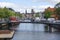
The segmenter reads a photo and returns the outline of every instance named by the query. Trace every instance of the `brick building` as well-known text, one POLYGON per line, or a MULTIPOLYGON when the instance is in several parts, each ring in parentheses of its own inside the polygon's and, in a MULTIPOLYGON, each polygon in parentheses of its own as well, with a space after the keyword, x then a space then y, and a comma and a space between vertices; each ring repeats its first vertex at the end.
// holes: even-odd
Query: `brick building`
POLYGON ((52 12, 51 17, 56 18, 54 19, 58 19, 57 15, 55 14, 55 10, 57 9, 49 7, 46 9, 44 10, 47 11, 47 10, 51 12, 52 12))

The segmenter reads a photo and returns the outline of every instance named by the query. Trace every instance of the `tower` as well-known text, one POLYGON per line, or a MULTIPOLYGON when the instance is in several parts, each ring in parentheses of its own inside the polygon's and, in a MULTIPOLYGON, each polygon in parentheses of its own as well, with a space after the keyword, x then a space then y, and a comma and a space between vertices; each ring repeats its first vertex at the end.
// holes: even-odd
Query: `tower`
POLYGON ((31 9, 31 14, 32 16, 31 20, 33 23, 34 19, 34 11, 35 10, 31 9))
POLYGON ((26 15, 27 14, 27 10, 25 10, 26 15))
POLYGON ((26 9, 25 11, 25 18, 26 20, 28 16, 26 15, 28 14, 26 9))

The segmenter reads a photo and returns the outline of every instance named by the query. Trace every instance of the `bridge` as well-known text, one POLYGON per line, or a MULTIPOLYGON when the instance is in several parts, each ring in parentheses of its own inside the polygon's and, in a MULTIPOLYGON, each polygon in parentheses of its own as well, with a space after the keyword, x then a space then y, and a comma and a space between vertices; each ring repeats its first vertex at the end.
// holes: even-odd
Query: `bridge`
POLYGON ((17 24, 22 23, 32 23, 43 24, 48 25, 50 31, 51 31, 51 27, 55 28, 59 30, 60 30, 60 23, 53 22, 45 21, 36 21, 30 22, 32 21, 27 22, 23 21, 11 21, 7 22, 0 22, 0 24, 8 24, 10 27, 12 23, 13 24, 19 23, 17 24))
POLYGON ((57 25, 60 25, 60 23, 56 22, 44 21, 36 21, 30 22, 26 21, 28 22, 22 21, 12 21, 9 23, 34 23, 45 24, 57 25))
MULTIPOLYGON (((19 23, 35 23, 40 24, 44 24, 48 26, 50 31, 51 31, 51 29, 52 27, 56 29, 60 30, 60 23, 56 22, 44 21, 32 21, 34 22, 29 21, 25 22, 26 21, 19 21, 19 23)), ((16 22, 10 22, 13 23, 18 23, 16 22)))

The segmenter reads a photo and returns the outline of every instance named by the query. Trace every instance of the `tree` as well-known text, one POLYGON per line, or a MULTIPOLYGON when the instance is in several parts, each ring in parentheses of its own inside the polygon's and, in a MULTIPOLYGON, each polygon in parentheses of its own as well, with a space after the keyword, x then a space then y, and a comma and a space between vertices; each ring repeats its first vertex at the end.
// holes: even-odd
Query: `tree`
POLYGON ((19 13, 21 12, 17 12, 16 15, 17 16, 20 18, 22 18, 22 14, 19 13))
POLYGON ((43 13, 45 13, 45 16, 43 16, 47 19, 51 17, 52 12, 48 10, 47 10, 43 13))
POLYGON ((15 14, 15 11, 13 11, 5 7, 4 8, 0 8, 0 19, 4 18, 5 20, 6 18, 9 19, 9 17, 14 16, 15 16, 16 12, 15 14))
POLYGON ((56 4, 54 8, 59 8, 60 6, 60 2, 56 4))
POLYGON ((14 11, 12 8, 8 8, 9 10, 14 11))
POLYGON ((55 9, 55 14, 57 15, 59 20, 60 20, 60 2, 56 4, 55 7, 56 11, 55 9))
POLYGON ((60 7, 58 8, 56 8, 56 14, 60 15, 60 7))
POLYGON ((3 10, 4 9, 0 8, 0 18, 3 18, 3 10))
POLYGON ((39 13, 38 11, 35 15, 35 17, 40 17, 39 13))

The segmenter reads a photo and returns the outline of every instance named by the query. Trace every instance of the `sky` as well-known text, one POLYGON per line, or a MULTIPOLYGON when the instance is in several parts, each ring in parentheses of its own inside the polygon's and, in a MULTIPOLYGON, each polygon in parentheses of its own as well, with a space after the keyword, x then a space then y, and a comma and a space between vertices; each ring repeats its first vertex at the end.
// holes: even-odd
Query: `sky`
POLYGON ((8 7, 14 9, 16 11, 23 13, 25 13, 25 10, 28 10, 26 11, 30 13, 32 8, 33 9, 34 9, 35 12, 40 12, 41 10, 41 12, 45 10, 47 7, 51 7, 52 9, 59 1, 60 3, 60 0, 0 0, 0 7, 8 7))

